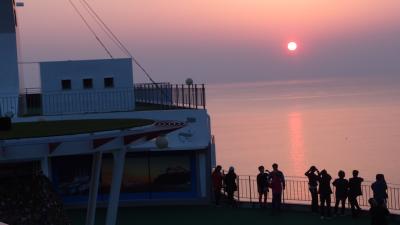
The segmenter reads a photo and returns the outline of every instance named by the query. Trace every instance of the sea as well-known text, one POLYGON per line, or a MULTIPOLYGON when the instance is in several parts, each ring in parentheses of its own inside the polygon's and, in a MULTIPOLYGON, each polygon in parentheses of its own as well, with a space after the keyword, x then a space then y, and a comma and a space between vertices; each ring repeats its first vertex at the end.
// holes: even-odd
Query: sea
POLYGON ((294 176, 303 177, 306 170, 313 165, 321 170, 326 169, 333 177, 337 177, 338 170, 346 171, 346 177, 350 177, 352 170, 356 169, 360 171, 360 176, 369 181, 374 181, 376 173, 383 173, 388 183, 400 184, 400 79, 378 78, 345 78, 284 80, 213 84, 207 86, 207 108, 211 118, 212 133, 215 137, 217 164, 222 165, 226 171, 232 165, 238 175, 256 175, 258 171, 258 166, 262 165, 271 170, 272 163, 277 163, 286 176, 294 176))

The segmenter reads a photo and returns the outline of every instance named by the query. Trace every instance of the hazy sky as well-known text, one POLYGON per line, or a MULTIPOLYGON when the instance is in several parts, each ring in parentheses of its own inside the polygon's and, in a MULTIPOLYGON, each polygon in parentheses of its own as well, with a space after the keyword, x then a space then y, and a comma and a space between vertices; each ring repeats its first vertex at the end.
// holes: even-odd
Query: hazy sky
MULTIPOLYGON (((301 0, 134 0, 88 0, 98 13, 149 71, 157 81, 168 81, 180 83, 187 77, 192 77, 198 83, 212 83, 267 80, 306 79, 315 79, 337 77, 372 77, 392 78, 400 75, 400 0, 353 0, 349 1, 301 0), (295 55, 287 54, 286 45, 289 40, 297 41, 299 48, 295 55)), ((35 0, 25 2, 25 7, 18 9, 21 32, 22 61, 31 61, 103 58, 108 57, 66 0, 35 0)), ((105 35, 101 35, 115 56, 124 56, 112 44, 105 35)), ((145 81, 143 74, 136 74, 135 81, 145 81)), ((73 0, 80 7, 80 0, 73 0)), ((94 22, 89 19, 92 25, 98 30, 94 22)))

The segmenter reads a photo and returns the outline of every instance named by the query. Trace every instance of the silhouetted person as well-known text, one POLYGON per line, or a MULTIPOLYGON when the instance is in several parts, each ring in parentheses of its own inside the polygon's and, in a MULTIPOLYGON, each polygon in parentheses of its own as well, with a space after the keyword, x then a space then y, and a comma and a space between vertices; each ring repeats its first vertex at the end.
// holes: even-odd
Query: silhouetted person
POLYGON ((216 205, 219 205, 221 197, 221 192, 223 184, 223 175, 221 171, 222 168, 219 164, 214 170, 212 174, 213 189, 215 198, 216 205))
POLYGON ((332 177, 328 174, 326 170, 322 170, 319 175, 319 187, 320 203, 320 207, 321 219, 324 219, 326 214, 329 218, 331 215, 331 196, 332 192, 330 184, 332 177), (327 212, 325 214, 325 204, 326 206, 326 210, 327 212))
POLYGON ((279 170, 278 169, 278 164, 274 163, 272 166, 273 170, 269 174, 269 180, 272 191, 272 207, 273 211, 279 211, 281 210, 282 198, 282 193, 285 188, 285 183, 284 174, 279 170))
POLYGON ((361 184, 364 180, 363 178, 359 177, 358 178, 359 171, 355 170, 353 170, 353 177, 349 179, 349 185, 348 196, 349 202, 351 206, 352 216, 356 218, 361 210, 361 209, 358 203, 357 198, 357 197, 362 195, 362 191, 361 184))
POLYGON ((377 203, 378 202, 384 202, 386 205, 386 200, 388 196, 387 193, 387 184, 386 182, 383 174, 377 174, 376 176, 376 180, 371 186, 371 187, 373 191, 373 196, 377 203))
POLYGON ((265 170, 264 166, 260 166, 258 167, 259 173, 257 176, 257 186, 259 197, 259 203, 261 208, 266 206, 267 202, 268 190, 268 173, 265 172, 265 170), (264 196, 264 201, 263 199, 264 196))
POLYGON ((308 180, 309 192, 310 190, 311 198, 312 198, 311 205, 312 212, 318 212, 318 184, 319 172, 315 166, 311 166, 309 170, 305 172, 305 176, 307 176, 308 180))
POLYGON ((234 171, 234 167, 230 167, 228 173, 226 174, 224 179, 225 179, 226 190, 228 197, 228 202, 233 206, 235 205, 234 194, 234 193, 237 189, 237 185, 236 182, 237 176, 234 171))
POLYGON ((371 219, 371 225, 387 225, 389 224, 388 219, 389 214, 390 214, 384 202, 382 200, 381 202, 377 202, 374 198, 370 198, 368 202, 369 202, 371 207, 369 211, 371 219))
POLYGON ((345 172, 341 170, 338 173, 339 178, 335 179, 333 183, 332 183, 335 188, 335 196, 336 200, 335 205, 335 214, 338 214, 338 208, 340 202, 341 204, 341 215, 344 215, 345 211, 345 205, 347 196, 348 188, 348 181, 349 180, 345 179, 345 172))

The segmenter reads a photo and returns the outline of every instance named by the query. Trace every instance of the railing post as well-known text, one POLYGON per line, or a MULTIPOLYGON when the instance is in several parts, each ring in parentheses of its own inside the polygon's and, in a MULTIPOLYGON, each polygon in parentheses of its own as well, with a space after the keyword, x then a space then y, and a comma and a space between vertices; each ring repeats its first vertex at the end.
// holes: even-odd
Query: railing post
POLYGON ((180 107, 179 106, 179 88, 177 84, 175 87, 176 102, 176 104, 175 102, 176 106, 180 107))
POLYGON ((238 203, 240 203, 240 176, 237 176, 237 185, 238 199, 238 203))
POLYGON ((191 108, 191 85, 187 85, 188 87, 188 100, 189 108, 191 108))
POLYGON ((252 189, 251 185, 252 187, 251 182, 251 178, 249 175, 248 179, 249 185, 249 192, 250 196, 249 200, 250 198, 250 203, 252 203, 252 189))
POLYGON ((184 90, 184 86, 183 83, 181 88, 182 90, 182 107, 185 107, 185 95, 184 90))
POLYGON ((198 108, 198 88, 196 83, 194 89, 195 87, 195 106, 197 110, 198 108))
POLYGON ((206 109, 206 100, 205 91, 205 87, 203 83, 202 85, 202 97, 203 109, 206 109))

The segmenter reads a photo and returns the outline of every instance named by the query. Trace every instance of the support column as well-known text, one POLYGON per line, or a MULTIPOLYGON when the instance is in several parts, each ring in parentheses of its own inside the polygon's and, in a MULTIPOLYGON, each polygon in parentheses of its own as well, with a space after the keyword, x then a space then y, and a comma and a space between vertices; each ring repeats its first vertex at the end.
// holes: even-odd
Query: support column
POLYGON ((48 157, 46 156, 41 160, 40 164, 41 162, 41 169, 43 173, 43 175, 44 175, 49 178, 50 178, 49 162, 48 157))
POLYGON ((112 180, 111 188, 110 193, 108 209, 107 210, 106 225, 116 225, 118 212, 119 203, 119 199, 121 186, 124 170, 126 149, 125 145, 122 149, 117 151, 113 152, 114 158, 112 180))
POLYGON ((95 223, 95 216, 97 204, 97 197, 98 193, 100 176, 101 172, 102 158, 102 152, 98 152, 94 153, 93 158, 90 186, 89 193, 88 206, 86 218, 86 225, 94 225, 95 223))

